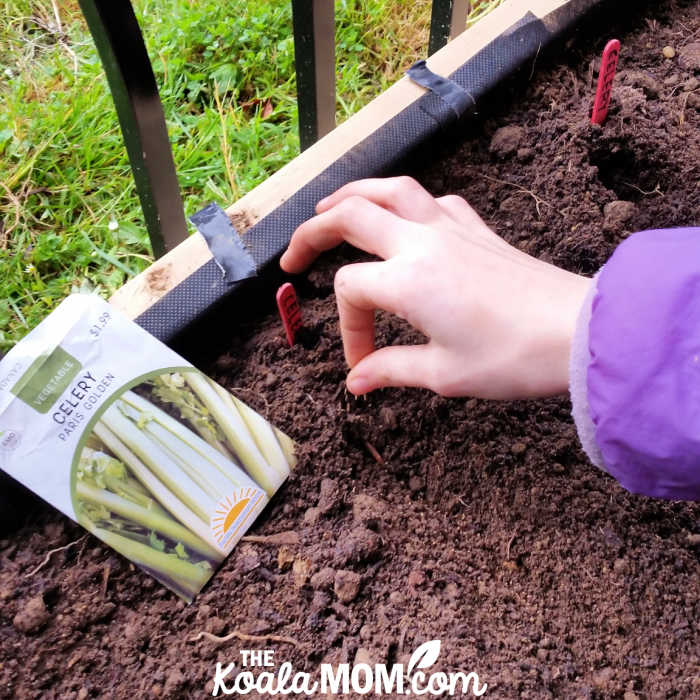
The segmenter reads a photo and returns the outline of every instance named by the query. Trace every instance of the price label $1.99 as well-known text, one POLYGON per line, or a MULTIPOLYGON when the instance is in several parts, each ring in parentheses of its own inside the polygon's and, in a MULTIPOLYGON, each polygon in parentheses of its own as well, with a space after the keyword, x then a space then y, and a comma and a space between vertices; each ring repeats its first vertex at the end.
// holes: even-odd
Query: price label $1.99
POLYGON ((111 318, 111 314, 108 312, 103 312, 98 318, 95 324, 92 325, 89 330, 90 334, 95 338, 99 336, 102 331, 106 326, 111 318))

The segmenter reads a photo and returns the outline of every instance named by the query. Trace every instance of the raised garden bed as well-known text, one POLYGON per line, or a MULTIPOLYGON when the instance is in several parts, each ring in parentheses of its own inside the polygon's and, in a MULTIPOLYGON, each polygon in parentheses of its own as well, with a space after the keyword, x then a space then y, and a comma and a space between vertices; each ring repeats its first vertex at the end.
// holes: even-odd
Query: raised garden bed
MULTIPOLYGON (((422 641, 442 639, 439 667, 444 671, 474 670, 490 686, 486 697, 618 697, 623 698, 694 697, 700 694, 698 664, 700 505, 658 501, 631 495, 589 464, 579 447, 567 399, 509 402, 446 399, 419 390, 383 390, 358 401, 344 391, 345 371, 332 291, 334 269, 357 254, 345 249, 327 256, 298 284, 308 330, 304 343, 288 349, 273 309, 239 325, 203 368, 302 444, 300 465, 254 529, 258 537, 293 530, 287 541, 247 542, 237 548, 202 595, 189 607, 89 536, 55 555, 37 571, 48 551, 81 538, 81 530, 47 507, 36 506, 24 527, 0 543, 0 697, 180 696, 195 697, 210 689, 216 662, 239 661, 239 648, 275 648, 277 659, 314 673, 322 661, 402 662, 422 641), (192 640, 201 630, 223 636, 236 630, 250 635, 275 635, 295 639, 298 645, 274 642, 192 640)), ((553 56, 540 55, 534 68, 511 80, 491 103, 480 105, 480 120, 462 127, 464 141, 439 144, 434 162, 412 173, 434 194, 461 193, 504 238, 527 252, 578 272, 592 274, 631 230, 699 223, 700 101, 700 4, 668 1, 654 4, 653 16, 614 19, 600 38, 586 30, 553 56), (605 39, 615 35, 623 44, 609 119, 601 129, 588 124, 597 58, 605 39), (667 60, 661 49, 673 45, 676 56, 667 60)), ((394 319, 380 315, 378 343, 416 342, 416 334, 394 319)))

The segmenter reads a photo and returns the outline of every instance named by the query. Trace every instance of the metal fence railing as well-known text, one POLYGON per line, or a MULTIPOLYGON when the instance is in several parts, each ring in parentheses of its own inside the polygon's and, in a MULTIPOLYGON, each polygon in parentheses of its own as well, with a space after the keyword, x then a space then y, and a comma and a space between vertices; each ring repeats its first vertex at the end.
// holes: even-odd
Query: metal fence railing
MULTIPOLYGON (((102 61, 116 108, 154 254, 156 258, 174 247, 187 236, 187 227, 161 101, 146 47, 130 0, 78 0, 102 61)), ((335 127, 335 73, 334 0, 292 0, 300 144, 302 151, 335 127)), ((428 55, 434 53, 465 28, 469 5, 468 0, 433 0, 432 7, 428 55)))

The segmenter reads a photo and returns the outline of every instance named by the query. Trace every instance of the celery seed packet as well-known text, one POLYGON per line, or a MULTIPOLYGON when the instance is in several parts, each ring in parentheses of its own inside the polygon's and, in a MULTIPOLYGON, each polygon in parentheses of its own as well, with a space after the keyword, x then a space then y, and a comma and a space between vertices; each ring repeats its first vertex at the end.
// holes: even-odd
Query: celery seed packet
POLYGON ((294 442, 245 404, 97 296, 80 294, 70 296, 0 361, 0 468, 190 602, 258 516, 295 465, 294 442))

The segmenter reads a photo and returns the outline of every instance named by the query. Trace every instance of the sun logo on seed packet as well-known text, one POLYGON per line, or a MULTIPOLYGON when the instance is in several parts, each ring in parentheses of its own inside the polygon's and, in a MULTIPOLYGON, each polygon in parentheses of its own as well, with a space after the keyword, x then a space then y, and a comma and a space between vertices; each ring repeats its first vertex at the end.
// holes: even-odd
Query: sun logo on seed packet
POLYGON ((259 489, 251 488, 242 488, 235 491, 231 497, 226 497, 217 504, 216 510, 211 519, 211 529, 221 549, 228 549, 238 540, 237 534, 245 532, 248 528, 247 523, 255 519, 260 505, 264 505, 265 493, 259 489))

